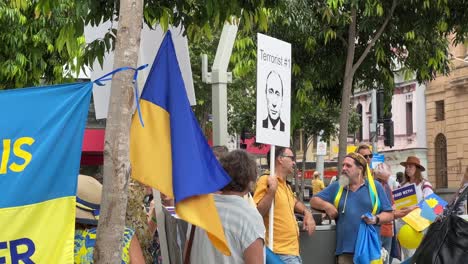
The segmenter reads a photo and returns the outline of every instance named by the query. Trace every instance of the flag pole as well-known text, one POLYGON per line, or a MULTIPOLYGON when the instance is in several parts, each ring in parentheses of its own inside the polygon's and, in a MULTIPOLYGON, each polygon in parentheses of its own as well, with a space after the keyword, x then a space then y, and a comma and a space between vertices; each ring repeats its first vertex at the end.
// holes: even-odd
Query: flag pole
POLYGON ((167 239, 165 224, 165 218, 162 206, 160 191, 157 190, 153 188, 153 192, 154 208, 156 217, 157 225, 157 231, 159 236, 159 240, 162 259, 162 263, 164 264, 168 264, 170 263, 168 250, 167 239))
MULTIPOLYGON (((269 213, 269 240, 268 244, 269 248, 273 251, 273 240, 274 212, 274 198, 273 198, 269 213)), ((270 150, 270 176, 268 177, 276 177, 275 174, 275 145, 271 145, 270 150)))

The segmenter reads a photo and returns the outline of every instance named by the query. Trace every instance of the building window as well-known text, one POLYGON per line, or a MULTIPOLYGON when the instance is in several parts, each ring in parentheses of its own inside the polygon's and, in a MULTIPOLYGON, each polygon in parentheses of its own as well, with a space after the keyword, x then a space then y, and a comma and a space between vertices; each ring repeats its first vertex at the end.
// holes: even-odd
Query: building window
POLYGON ((436 188, 447 188, 448 184, 448 180, 447 159, 447 142, 446 138, 444 134, 438 134, 435 139, 435 158, 436 188))
POLYGON ((407 102, 406 105, 406 134, 408 135, 412 135, 413 133, 413 107, 412 102, 407 102))
POLYGON ((444 104, 444 100, 440 100, 435 102, 436 106, 436 118, 435 116, 436 121, 441 121, 445 120, 445 113, 444 104))

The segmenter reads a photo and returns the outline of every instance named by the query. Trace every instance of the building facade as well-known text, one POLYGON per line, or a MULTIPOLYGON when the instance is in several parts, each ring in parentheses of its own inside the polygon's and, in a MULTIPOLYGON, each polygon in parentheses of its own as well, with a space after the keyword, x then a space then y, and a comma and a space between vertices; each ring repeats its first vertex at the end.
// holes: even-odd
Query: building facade
POLYGON ((460 46, 452 46, 449 50, 452 63, 452 70, 450 75, 438 77, 427 85, 426 98, 427 117, 426 119, 427 125, 428 165, 428 176, 432 183, 438 188, 454 188, 458 186, 468 165, 468 49, 462 45, 460 46))
MULTIPOLYGON (((420 159, 423 166, 427 167, 426 123, 425 118, 426 114, 425 95, 426 88, 424 84, 419 84, 416 80, 406 81, 401 75, 396 75, 394 93, 392 99, 392 120, 394 124, 394 146, 391 148, 384 145, 383 127, 380 123, 378 129, 377 152, 385 155, 385 161, 392 167, 392 175, 400 171, 404 172, 404 168, 400 164, 409 156, 416 156, 420 159)), ((353 136, 353 140, 356 144, 363 143, 371 143, 370 123, 372 122, 372 117, 371 110, 372 106, 371 91, 363 91, 355 94, 352 99, 353 105, 362 121, 362 125, 358 131, 353 136)))

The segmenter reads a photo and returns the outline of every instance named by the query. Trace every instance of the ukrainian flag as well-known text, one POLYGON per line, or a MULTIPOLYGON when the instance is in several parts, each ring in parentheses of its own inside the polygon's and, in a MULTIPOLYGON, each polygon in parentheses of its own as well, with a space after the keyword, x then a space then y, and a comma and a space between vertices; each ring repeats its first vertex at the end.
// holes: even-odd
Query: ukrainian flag
POLYGON ((226 255, 231 255, 226 242, 223 229, 211 194, 228 184, 231 180, 220 165, 211 150, 200 128, 189 103, 170 32, 167 32, 156 57, 140 98, 140 104, 144 127, 140 123, 138 115, 134 115, 131 126, 130 147, 130 157, 132 168, 132 178, 152 187, 175 199, 177 213, 179 217, 205 230, 216 248, 226 255))
MULTIPOLYGON (((353 260, 354 264, 382 264, 383 262, 381 258, 381 248, 380 235, 377 231, 373 225, 369 225, 362 220, 360 224, 358 235, 356 242, 355 250, 353 260)), ((369 212, 366 216, 370 217, 372 216, 369 212)))
POLYGON ((73 263, 76 192, 80 161, 82 143, 92 88, 92 82, 0 91, 0 118, 2 125, 0 134, 0 263, 73 263))

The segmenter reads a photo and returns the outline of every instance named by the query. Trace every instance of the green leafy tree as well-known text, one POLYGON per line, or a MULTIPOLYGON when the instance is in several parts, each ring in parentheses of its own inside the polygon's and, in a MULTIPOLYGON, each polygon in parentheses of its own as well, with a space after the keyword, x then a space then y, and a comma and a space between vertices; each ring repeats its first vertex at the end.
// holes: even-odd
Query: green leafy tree
POLYGON ((388 1, 370 0, 360 1, 332 0, 322 1, 300 0, 294 1, 284 0, 278 8, 272 9, 268 34, 280 38, 293 44, 293 85, 292 118, 299 127, 307 126, 301 118, 293 116, 303 112, 294 110, 304 108, 304 103, 320 107, 319 103, 310 104, 310 100, 327 100, 330 106, 341 104, 340 125, 340 162, 345 155, 350 115, 350 96, 356 86, 361 90, 384 87, 386 94, 392 94, 394 86, 394 70, 398 68, 407 75, 414 75, 419 82, 431 80, 438 74, 448 74, 449 68, 446 52, 448 43, 447 36, 451 33, 456 32, 455 42, 459 43, 465 40, 467 25, 467 16, 462 10, 466 9, 467 1, 432 1, 428 0, 414 1, 388 1))
MULTIPOLYGON (((242 131, 255 132, 256 100, 256 45, 251 37, 254 34, 251 30, 239 31, 230 61, 229 69, 232 70, 233 80, 228 86, 227 92, 228 98, 228 131, 231 135, 240 134, 242 131)), ((197 101, 197 105, 192 107, 205 133, 209 133, 211 129, 211 124, 208 120, 208 116, 211 112, 212 98, 211 99, 212 90, 211 85, 201 82, 201 61, 200 56, 207 53, 209 63, 214 61, 215 53, 221 32, 218 30, 210 37, 203 36, 189 41, 190 52, 195 90, 197 101)))
POLYGON ((243 132, 248 132, 255 136, 256 112, 256 67, 257 63, 256 58, 256 51, 257 49, 256 42, 253 38, 255 33, 251 32, 242 32, 238 34, 234 47, 230 62, 232 66, 233 80, 228 89, 228 103, 229 107, 228 112, 228 121, 229 119, 228 129, 231 134, 240 134, 243 132))
POLYGON ((212 104, 212 89, 210 84, 203 83, 201 76, 202 71, 201 58, 202 54, 207 54, 208 58, 208 62, 213 62, 217 45, 219 38, 216 33, 212 37, 204 36, 200 36, 199 38, 189 41, 190 56, 196 101, 196 105, 192 106, 192 107, 202 129, 206 135, 211 133, 211 124, 209 121, 209 115, 211 114, 212 104))
MULTIPOLYGON (((309 70, 317 63, 309 58, 307 39, 299 30, 302 25, 295 11, 283 5, 268 11, 269 19, 268 30, 266 34, 291 43, 293 47, 292 52, 293 67, 292 71, 291 126, 291 131, 293 135, 297 130, 306 128, 308 136, 317 135, 317 131, 324 131, 324 137, 328 139, 336 134, 337 114, 330 113, 338 113, 338 100, 336 96, 318 93, 315 89, 317 77, 314 72, 309 70)), ((227 93, 231 93, 229 103, 234 111, 229 111, 230 131, 239 133, 244 129, 255 132, 256 80, 256 35, 252 32, 243 32, 238 35, 231 58, 234 80, 227 93)))
POLYGON ((460 10, 466 10, 468 2, 464 1, 440 1, 432 0, 400 1, 396 0, 388 1, 371 0, 361 1, 329 0, 325 1, 309 1, 312 17, 319 18, 320 26, 313 29, 315 33, 311 35, 317 47, 315 54, 326 59, 323 61, 333 61, 334 67, 330 69, 330 75, 339 76, 331 87, 340 87, 341 103, 340 130, 339 136, 340 146, 339 160, 341 164, 345 154, 348 130, 350 96, 354 88, 366 89, 382 87, 391 93, 394 87, 393 70, 399 68, 406 73, 412 73, 419 82, 424 82, 432 79, 438 74, 447 74, 449 70, 449 63, 446 53, 448 43, 447 38, 452 31, 457 33, 456 42, 465 41, 467 25, 467 16, 460 10))
POLYGON ((321 107, 320 100, 327 100, 328 106, 335 107, 341 103, 340 126, 340 163, 345 154, 350 120, 353 116, 350 107, 350 96, 355 88, 362 90, 376 88, 384 88, 387 95, 392 95, 394 86, 394 70, 398 69, 408 76, 413 76, 420 82, 430 81, 438 74, 447 74, 449 70, 449 63, 446 52, 449 34, 456 33, 454 43, 461 43, 465 40, 468 24, 468 17, 463 10, 467 8, 467 1, 437 1, 433 0, 399 1, 381 1, 375 0, 355 1, 335 0, 320 1, 302 0, 292 1, 284 0, 282 4, 269 11, 269 29, 267 34, 289 42, 293 44, 292 123, 294 129, 308 126, 305 122, 317 120, 301 118, 307 107, 321 107))
MULTIPOLYGON (((256 24, 266 24, 265 6, 276 1, 220 1, 210 0, 206 1, 192 0, 185 1, 135 0, 90 0, 76 1, 54 0, 17 0, 10 4, 0 5, 0 15, 13 13, 17 22, 15 30, 19 34, 12 39, 16 49, 6 48, 6 53, 15 50, 27 50, 31 25, 38 21, 44 23, 36 29, 47 28, 47 31, 40 31, 45 35, 39 41, 42 46, 36 45, 45 52, 38 55, 45 57, 50 56, 51 50, 60 52, 53 54, 57 60, 46 60, 43 64, 44 68, 51 67, 53 71, 36 68, 39 72, 32 78, 24 80, 18 79, 17 68, 24 67, 24 59, 20 56, 10 61, 14 66, 7 77, 16 87, 31 83, 36 84, 42 81, 49 83, 60 82, 60 77, 68 72, 60 71, 64 67, 76 72, 86 65, 91 66, 96 59, 102 64, 105 52, 115 48, 114 67, 128 66, 135 67, 138 59, 139 35, 142 19, 151 27, 157 23, 167 30, 169 24, 176 25, 183 25, 187 34, 192 38, 208 35, 233 17, 242 17, 246 28, 256 24), (119 31, 113 28, 91 43, 84 44, 83 31, 85 25, 98 25, 107 20, 119 21, 119 31), (19 35, 24 31, 27 35, 19 35)), ((116 74, 112 86, 111 101, 106 134, 106 149, 104 153, 104 186, 101 221, 99 221, 98 236, 94 257, 97 263, 117 263, 121 255, 119 250, 126 209, 128 180, 130 172, 128 158, 128 136, 131 112, 129 102, 132 102, 131 83, 131 73, 125 72, 116 74)), ((8 24, 9 19, 1 20, 3 40, 8 39, 12 24, 8 24)))
MULTIPOLYGON (((228 85, 228 131, 231 135, 240 134, 242 130, 253 131, 255 116, 256 95, 255 86, 255 67, 256 63, 255 58, 255 54, 249 51, 251 58, 245 57, 248 49, 255 47, 249 38, 238 37, 235 42, 234 50, 232 54, 230 67, 233 73, 233 82, 228 85), (242 64, 250 64, 249 68, 239 66, 242 64), (236 59, 244 57, 241 62, 236 59), (242 43, 247 40, 249 44, 242 43), (244 45, 249 45, 248 48, 244 45), (240 46, 245 48, 238 48, 240 46)), ((219 30, 214 33, 212 37, 203 36, 189 41, 190 52, 194 84, 197 104, 192 107, 203 130, 208 137, 211 132, 211 123, 208 119, 212 109, 212 89, 210 84, 203 83, 201 79, 201 55, 207 54, 209 64, 214 61, 215 54, 221 33, 219 30)))
MULTIPOLYGON (((3 81, 0 89, 38 85, 42 83, 52 84, 72 80, 85 65, 91 67, 96 59, 102 66, 105 53, 115 48, 117 30, 116 26, 103 33, 103 36, 87 44, 83 36, 85 24, 95 26, 107 21, 117 21, 119 16, 120 0, 82 0, 78 1, 60 0, 16 0, 14 1, 0 1, 0 37, 2 41, 0 55, 1 60, 0 75, 3 81)), ((165 30, 170 25, 183 25, 191 40, 207 36, 211 37, 213 30, 218 30, 226 21, 235 17, 242 18, 243 24, 241 28, 247 30, 256 25, 266 25, 266 7, 274 5, 277 0, 266 0, 250 2, 240 1, 214 0, 203 1, 197 0, 174 1, 146 0, 144 4, 144 22, 151 27, 159 23, 165 30)))
POLYGON ((1 41, 0 58, 0 77, 2 81, 0 89, 38 85, 43 82, 48 83, 54 83, 63 82, 72 77, 72 72, 77 66, 76 60, 81 54, 81 47, 84 43, 83 31, 84 27, 83 23, 74 23, 73 17, 80 12, 80 7, 72 1, 60 1, 48 11, 47 16, 36 16, 36 7, 33 1, 1 1, 0 6, 0 37, 1 41))

